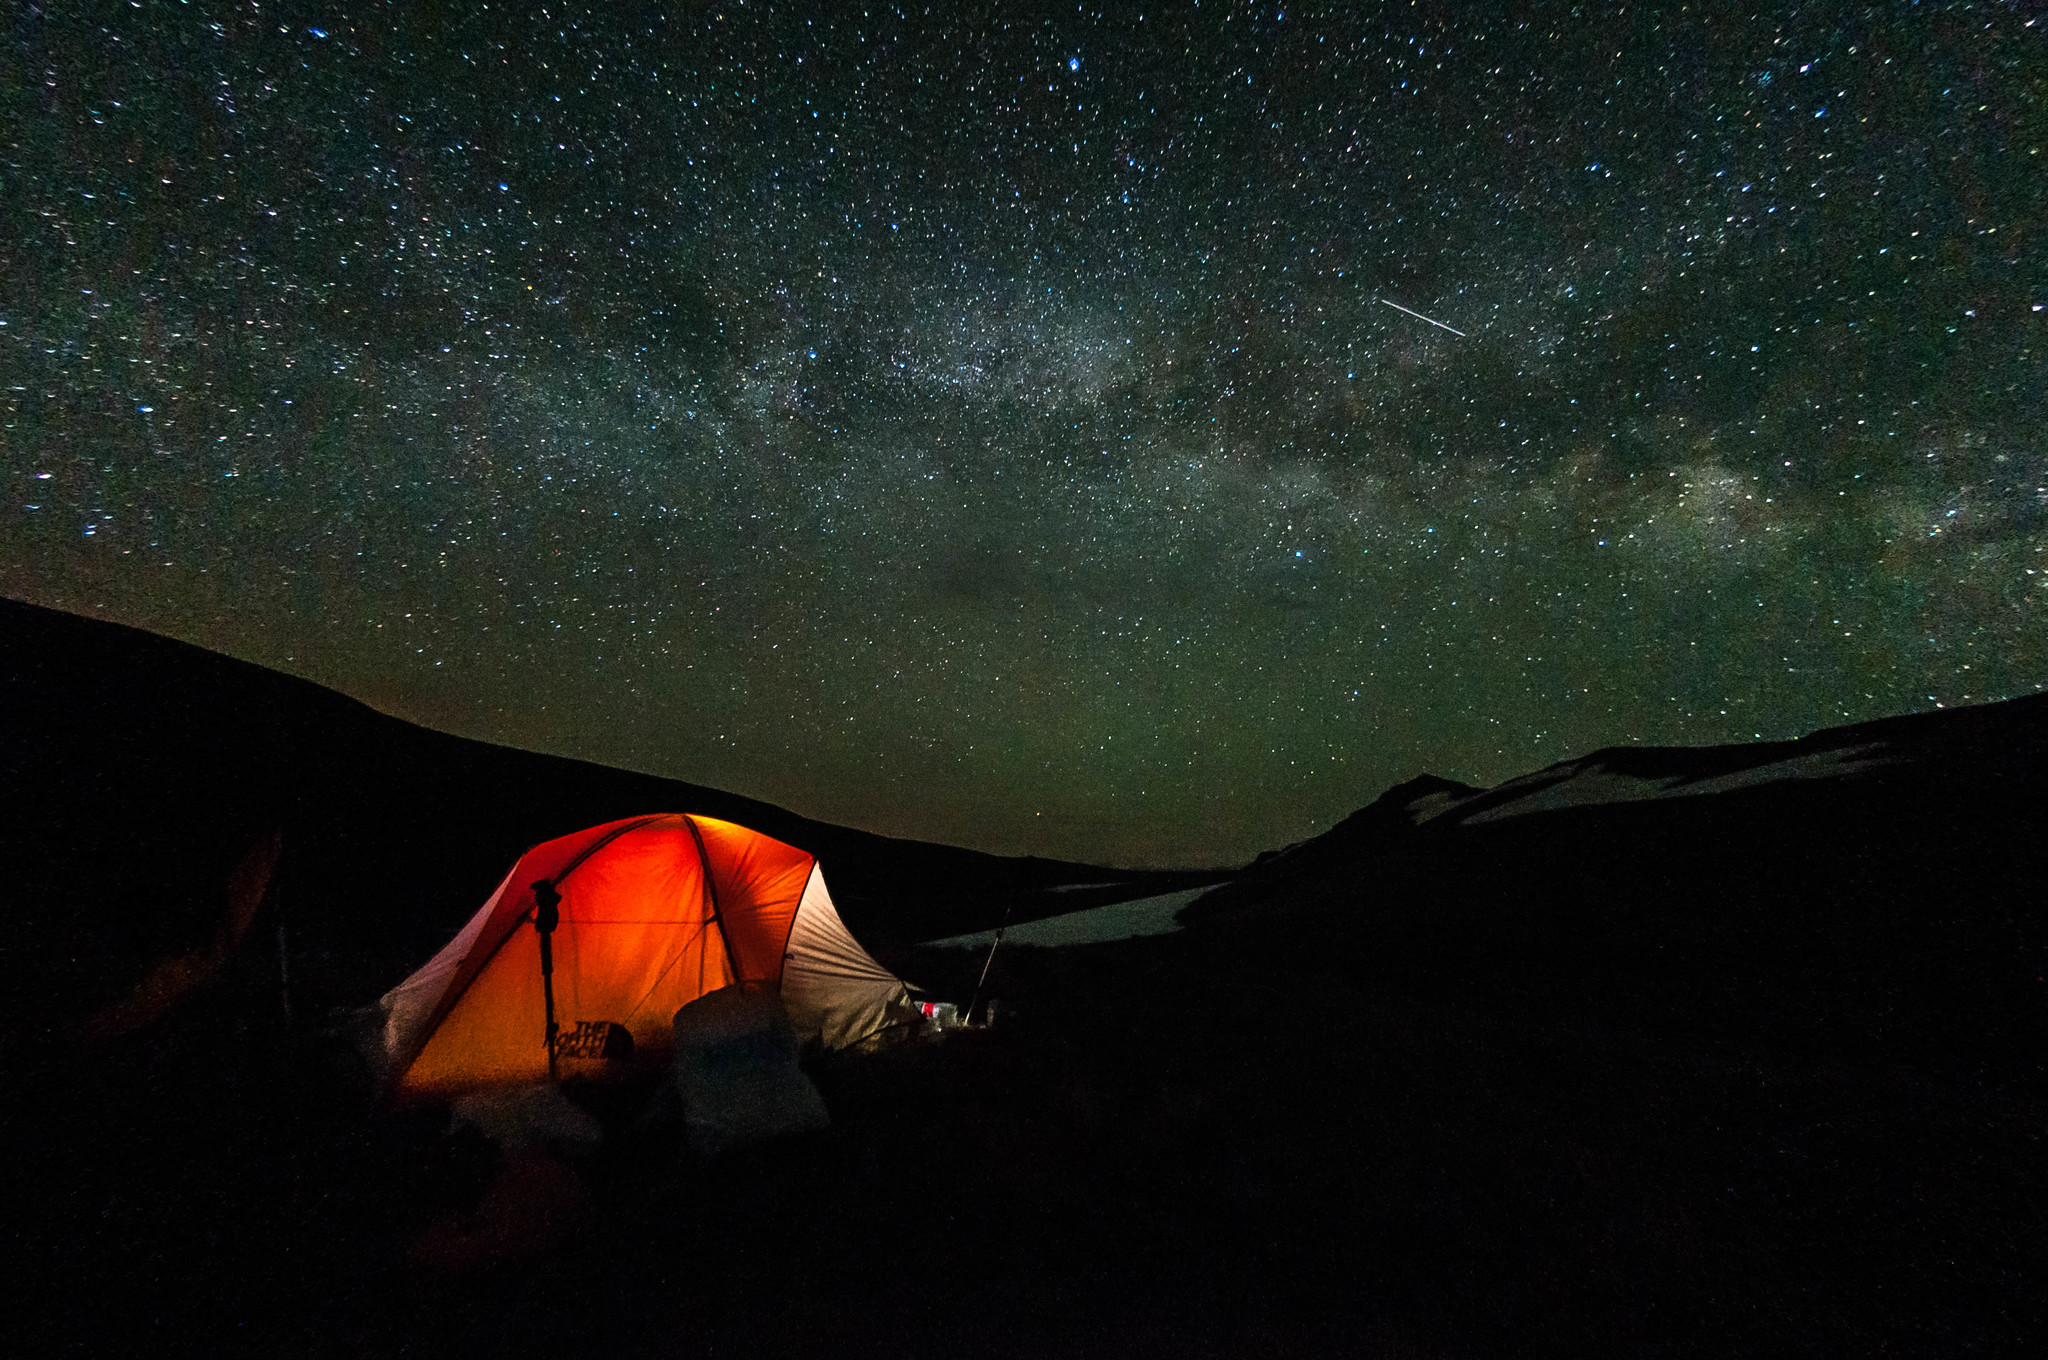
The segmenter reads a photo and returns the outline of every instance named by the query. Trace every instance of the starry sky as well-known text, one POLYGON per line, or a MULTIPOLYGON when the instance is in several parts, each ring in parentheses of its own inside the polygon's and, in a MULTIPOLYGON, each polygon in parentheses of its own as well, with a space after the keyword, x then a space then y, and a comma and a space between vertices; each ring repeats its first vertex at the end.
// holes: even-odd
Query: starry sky
POLYGON ((1224 864, 1311 834, 1422 770, 1487 784, 1605 744, 1730 742, 2040 690, 2048 681, 2048 24, 2024 5, 1130 5, 414 4, 42 3, 15 7, 0 70, 0 591, 170 634, 316 680, 433 727, 730 788, 835 821, 984 848, 1139 864, 1224 864))

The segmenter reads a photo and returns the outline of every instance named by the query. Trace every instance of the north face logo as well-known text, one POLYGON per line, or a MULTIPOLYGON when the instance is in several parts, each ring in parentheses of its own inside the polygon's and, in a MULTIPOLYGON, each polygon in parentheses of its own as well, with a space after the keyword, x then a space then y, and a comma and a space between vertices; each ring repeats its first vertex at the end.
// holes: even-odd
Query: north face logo
POLYGON ((631 1059, 634 1045, 631 1034, 623 1025, 605 1021, 577 1021, 573 1028, 557 1034, 556 1055, 562 1058, 579 1058, 624 1061, 631 1059))

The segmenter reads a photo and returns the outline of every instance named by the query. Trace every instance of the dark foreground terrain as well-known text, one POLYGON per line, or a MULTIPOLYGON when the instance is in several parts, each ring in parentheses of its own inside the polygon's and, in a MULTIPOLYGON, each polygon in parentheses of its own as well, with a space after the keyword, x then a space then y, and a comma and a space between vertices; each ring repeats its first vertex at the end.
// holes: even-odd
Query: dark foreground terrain
MULTIPOLYGON (((316 892, 288 828, 271 890, 214 969, 148 1022, 118 1033, 102 1019, 162 952, 199 950, 266 822, 253 796, 233 842, 164 874, 103 827, 78 855, 98 796, 129 818, 149 813, 108 772, 82 768, 10 883, 11 960, 6 1061, 15 1336, 32 1352, 323 1355, 1976 1355, 2039 1353, 2048 1324, 2036 1251, 2045 1233, 2042 887, 2048 856, 2048 700, 2031 699, 1844 729, 1782 746, 1602 753, 1487 792, 1419 780, 1196 902, 1179 934, 1058 950, 1003 948, 994 965, 997 1026, 812 1063, 836 1119, 829 1131, 696 1164, 660 1135, 620 1136, 578 1170, 592 1205, 578 1232, 542 1255, 455 1277, 409 1264, 404 1249, 427 1221, 475 1202, 495 1172, 491 1148, 426 1116, 378 1115, 328 1012, 371 997, 425 955, 387 916, 429 910, 391 895, 316 892), (354 911, 370 944, 284 950, 311 975, 298 993, 280 986, 277 928, 331 942, 354 911), (62 955, 93 931, 130 942, 95 958, 62 955)), ((876 931, 876 952, 937 995, 967 998, 983 956, 908 945, 876 931)), ((431 908, 459 919, 477 896, 431 908)))

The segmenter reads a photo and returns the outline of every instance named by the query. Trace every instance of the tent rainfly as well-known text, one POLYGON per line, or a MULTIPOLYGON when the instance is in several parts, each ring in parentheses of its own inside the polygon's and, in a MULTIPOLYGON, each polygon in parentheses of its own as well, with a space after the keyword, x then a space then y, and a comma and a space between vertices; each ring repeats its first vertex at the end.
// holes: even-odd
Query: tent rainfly
POLYGON ((659 1068, 671 1059, 674 1013, 700 996, 735 985, 776 987, 799 1037, 840 1049, 880 1030, 908 988, 861 948, 841 922, 814 856, 739 825, 707 817, 662 813, 617 821, 546 842, 523 855, 486 903, 436 956, 380 1000, 382 1024, 374 1042, 388 1093, 397 1100, 446 1099, 473 1091, 572 1077, 603 1079, 659 1068))

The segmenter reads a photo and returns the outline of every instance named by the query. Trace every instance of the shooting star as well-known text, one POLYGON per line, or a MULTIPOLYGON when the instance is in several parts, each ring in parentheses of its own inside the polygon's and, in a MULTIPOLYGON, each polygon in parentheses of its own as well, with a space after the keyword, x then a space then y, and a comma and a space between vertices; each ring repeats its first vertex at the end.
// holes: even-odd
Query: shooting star
POLYGON ((1416 311, 1384 298, 1379 298, 1382 303, 1461 337, 1465 337, 1466 333, 1456 329, 1416 311))

